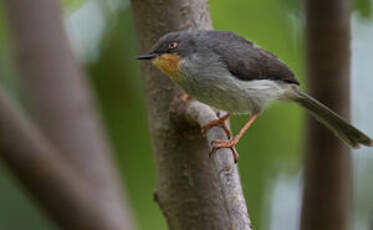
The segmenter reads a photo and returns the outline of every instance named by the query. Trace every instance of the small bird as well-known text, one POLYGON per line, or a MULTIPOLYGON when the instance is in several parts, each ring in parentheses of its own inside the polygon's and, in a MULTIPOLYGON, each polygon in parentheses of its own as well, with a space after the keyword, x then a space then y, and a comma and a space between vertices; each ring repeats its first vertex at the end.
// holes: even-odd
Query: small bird
POLYGON ((151 60, 153 65, 157 67, 188 94, 203 103, 227 112, 224 116, 205 125, 203 130, 219 125, 223 127, 227 134, 229 140, 214 140, 213 145, 213 151, 223 148, 231 148, 234 160, 237 163, 238 155, 235 146, 245 132, 255 120, 271 102, 278 100, 296 103, 303 107, 347 144, 355 149, 362 145, 369 146, 373 145, 372 139, 356 128, 348 123, 336 113, 309 95, 299 90, 299 83, 292 72, 283 62, 270 52, 264 50, 244 38, 229 31, 197 30, 199 31, 182 31, 169 33, 161 37, 148 54, 138 56, 137 60, 151 60), (247 114, 251 116, 249 120, 234 138, 230 138, 230 131, 225 125, 225 120, 229 118, 233 114, 247 114))

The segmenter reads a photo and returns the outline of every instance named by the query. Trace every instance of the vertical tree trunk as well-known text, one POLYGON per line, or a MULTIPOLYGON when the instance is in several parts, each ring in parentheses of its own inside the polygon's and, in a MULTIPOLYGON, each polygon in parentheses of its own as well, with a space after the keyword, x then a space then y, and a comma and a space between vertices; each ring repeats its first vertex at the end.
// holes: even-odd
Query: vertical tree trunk
MULTIPOLYGON (((350 92, 349 87, 350 64, 350 0, 306 0, 306 29, 307 43, 308 75, 310 90, 312 95, 346 118, 350 116, 350 92)), ((301 230, 344 230, 348 225, 351 195, 351 158, 349 148, 318 122, 310 118, 308 122, 308 134, 305 164, 305 175, 301 226, 301 230)))
MULTIPOLYGON (((213 138, 225 138, 222 128, 212 128, 207 133, 207 138, 202 137, 199 125, 216 118, 216 114, 207 106, 194 101, 188 104, 176 99, 181 92, 171 81, 148 63, 143 63, 142 66, 148 110, 148 115, 157 167, 158 185, 155 193, 155 197, 165 215, 169 228, 173 230, 190 229, 218 230, 245 229, 251 229, 236 166, 233 162, 230 150, 220 150, 210 159, 208 158, 209 144, 213 138)), ((139 51, 144 52, 149 51, 152 45, 163 35, 168 32, 186 29, 212 29, 211 21, 206 0, 132 0, 133 15, 138 37, 139 51)))
POLYGON ((32 104, 36 119, 42 130, 57 149, 64 154, 64 158, 83 178, 90 186, 97 199, 116 222, 123 226, 131 226, 131 219, 123 207, 122 193, 119 181, 111 161, 111 155, 97 115, 94 101, 90 93, 86 77, 76 63, 63 27, 61 11, 57 0, 40 0, 36 1, 24 0, 6 0, 5 3, 15 41, 17 57, 17 62, 24 85, 27 92, 27 96, 32 104))

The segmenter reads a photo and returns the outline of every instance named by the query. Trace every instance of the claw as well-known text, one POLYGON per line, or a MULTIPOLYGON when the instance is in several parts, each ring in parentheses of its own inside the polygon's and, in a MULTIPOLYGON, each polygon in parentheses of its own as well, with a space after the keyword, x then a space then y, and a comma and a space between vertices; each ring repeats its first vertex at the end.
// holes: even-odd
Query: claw
POLYGON ((180 99, 184 102, 187 102, 191 100, 193 98, 191 96, 185 93, 184 93, 180 95, 180 99))
MULTIPOLYGON (((234 162, 237 163, 239 157, 237 152, 235 146, 238 142, 247 129, 248 129, 255 120, 258 117, 259 113, 254 113, 249 120, 234 138, 230 140, 216 140, 211 143, 213 146, 212 150, 209 154, 210 158, 213 153, 222 148, 229 148, 232 150, 232 154, 234 159, 234 162)), ((212 123, 216 124, 216 123, 220 124, 219 120, 223 120, 223 118, 227 119, 230 115, 231 114, 226 114, 226 115, 219 119, 211 122, 205 126, 211 125, 209 124, 212 123)))
POLYGON ((231 115, 232 114, 228 113, 227 114, 220 118, 216 120, 214 120, 210 122, 203 126, 201 130, 202 134, 205 134, 209 128, 211 128, 215 126, 221 126, 226 134, 228 139, 230 139, 232 135, 230 130, 227 126, 225 122, 231 115))
POLYGON ((211 143, 214 146, 209 154, 209 158, 213 154, 218 150, 222 148, 227 148, 231 149, 234 160, 234 163, 237 163, 239 156, 237 151, 235 147, 235 146, 237 143, 234 139, 232 140, 216 140, 211 143))

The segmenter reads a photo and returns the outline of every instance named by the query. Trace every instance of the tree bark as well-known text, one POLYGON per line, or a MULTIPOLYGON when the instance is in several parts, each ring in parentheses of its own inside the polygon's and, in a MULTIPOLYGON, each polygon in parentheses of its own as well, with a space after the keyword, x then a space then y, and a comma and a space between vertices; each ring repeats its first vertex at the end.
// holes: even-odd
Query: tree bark
MULTIPOLYGON (((345 118, 350 118, 350 87, 349 83, 350 65, 350 1, 346 0, 339 1, 335 0, 307 0, 306 5, 306 33, 307 39, 308 77, 311 94, 345 118)), ((352 175, 350 149, 318 122, 310 118, 308 122, 308 129, 307 148, 305 160, 305 174, 301 226, 302 230, 314 229, 323 230, 341 230, 346 229, 348 225, 351 196, 351 181, 352 175)))
POLYGON ((0 91, 0 157, 12 171, 28 190, 31 194, 47 212, 48 216, 52 218, 58 225, 62 229, 81 230, 85 229, 94 230, 125 230, 130 229, 126 223, 119 222, 107 210, 91 191, 91 188, 62 157, 53 147, 37 127, 18 112, 14 108, 6 97, 0 91))
POLYGON ((95 110, 95 104, 89 91, 86 78, 76 63, 63 27, 60 9, 57 0, 41 0, 37 1, 23 0, 7 0, 5 3, 11 26, 14 35, 17 54, 17 62, 23 82, 32 106, 32 111, 36 114, 36 119, 42 130, 56 148, 64 153, 63 157, 84 179, 90 187, 96 198, 118 224, 124 226, 133 226, 129 213, 123 207, 123 200, 118 178, 111 160, 111 155, 100 125, 99 119, 95 110))
MULTIPOLYGON (((155 193, 155 198, 165 215, 169 228, 173 230, 190 229, 218 230, 241 229, 251 229, 248 215, 236 165, 234 164, 231 151, 226 149, 219 150, 209 159, 208 155, 211 141, 217 138, 222 139, 226 138, 223 130, 219 126, 208 130, 206 137, 202 137, 200 129, 202 125, 217 118, 216 114, 210 107, 194 101, 186 103, 179 99, 182 91, 177 87, 165 76, 148 63, 143 63, 141 67, 144 78, 150 128, 157 167, 158 184, 155 193)), ((142 53, 150 50, 151 46, 164 34, 168 32, 186 29, 212 29, 211 21, 206 0, 132 0, 132 6, 134 21, 138 37, 139 51, 142 53)))

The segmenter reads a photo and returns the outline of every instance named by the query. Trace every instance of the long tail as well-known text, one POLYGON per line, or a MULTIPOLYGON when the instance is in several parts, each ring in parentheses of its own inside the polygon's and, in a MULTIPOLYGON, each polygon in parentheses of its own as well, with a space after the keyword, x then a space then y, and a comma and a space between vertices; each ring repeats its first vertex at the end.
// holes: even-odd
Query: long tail
POLYGON ((344 120, 339 115, 332 111, 327 107, 312 97, 294 87, 290 91, 289 95, 289 99, 290 99, 305 108, 319 121, 331 130, 334 134, 340 138, 349 145, 354 148, 358 148, 362 145, 369 146, 373 146, 373 140, 365 134, 344 120))

